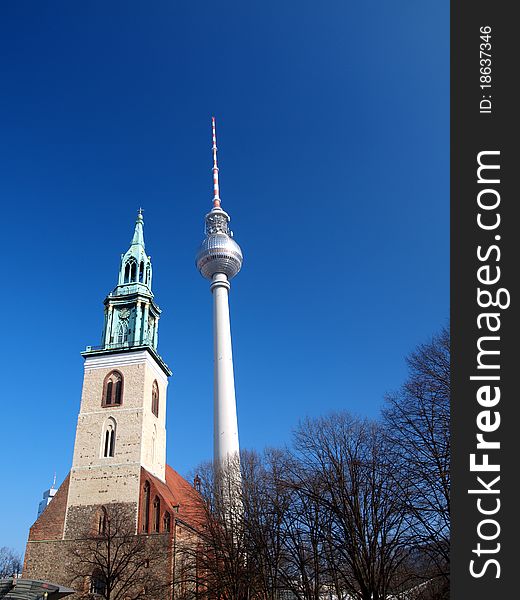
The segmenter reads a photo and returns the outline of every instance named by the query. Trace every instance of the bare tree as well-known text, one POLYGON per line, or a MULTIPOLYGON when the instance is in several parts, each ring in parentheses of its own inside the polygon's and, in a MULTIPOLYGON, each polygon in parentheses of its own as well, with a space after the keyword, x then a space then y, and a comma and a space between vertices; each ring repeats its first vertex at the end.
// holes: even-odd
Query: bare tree
MULTIPOLYGON (((295 459, 286 450, 268 450, 261 455, 254 452, 242 452, 240 463, 242 480, 240 510, 230 515, 230 503, 221 501, 230 495, 221 491, 222 481, 228 481, 228 477, 221 477, 211 464, 199 469, 199 478, 206 511, 206 525, 201 536, 202 543, 195 555, 193 544, 183 551, 191 556, 191 567, 184 570, 193 574, 197 565, 199 578, 197 588, 208 596, 236 600, 257 598, 275 600, 284 591, 301 600, 317 600, 323 590, 323 554, 320 523, 322 512, 318 499, 319 491, 316 487, 316 498, 311 498, 291 477, 291 471, 302 471, 294 466, 295 459)), ((185 589, 194 588, 193 582, 185 589)))
POLYGON ((299 600, 320 600, 326 596, 362 600, 383 600, 389 597, 419 600, 438 600, 446 597, 448 576, 449 526, 449 334, 444 332, 429 344, 420 347, 409 357, 410 377, 401 390, 388 398, 383 421, 373 421, 357 418, 345 412, 303 422, 296 432, 292 449, 272 449, 263 453, 242 452, 240 464, 230 465, 228 473, 209 464, 199 470, 201 498, 205 519, 197 544, 187 543, 180 561, 185 580, 184 593, 175 597, 192 600, 201 596, 226 600, 275 600, 285 593, 299 600))
POLYGON ((363 600, 383 600, 393 589, 398 571, 407 554, 405 543, 407 526, 401 502, 389 474, 392 467, 388 460, 386 439, 379 423, 358 419, 346 413, 336 413, 326 417, 303 422, 296 433, 295 446, 303 470, 296 485, 311 499, 318 503, 325 518, 321 522, 323 547, 327 560, 326 571, 328 584, 341 598, 346 595, 363 600))
POLYGON ((285 531, 283 521, 288 505, 287 495, 279 485, 280 479, 276 476, 281 452, 275 451, 268 451, 262 455, 255 452, 242 452, 241 464, 243 487, 244 530, 245 542, 248 552, 247 560, 249 569, 255 573, 255 593, 265 599, 275 600, 280 586, 280 573, 284 550, 285 531))
POLYGON ((325 529, 324 524, 328 519, 328 513, 323 505, 323 491, 321 483, 321 477, 314 471, 307 472, 297 461, 286 461, 287 474, 285 484, 290 493, 290 506, 285 512, 283 522, 285 530, 285 559, 281 564, 281 575, 280 579, 284 588, 289 590, 298 598, 302 600, 317 600, 323 597, 326 581, 326 574, 325 529))
POLYGON ((387 435, 391 446, 394 465, 393 479, 401 494, 410 518, 413 536, 410 541, 416 551, 429 557, 430 565, 424 569, 425 578, 440 577, 445 581, 444 594, 448 593, 449 575, 450 521, 450 340, 449 329, 445 328, 428 343, 420 346, 407 359, 410 375, 400 390, 387 396, 384 417, 387 435))
POLYGON ((165 554, 164 536, 155 536, 137 535, 135 529, 135 514, 123 505, 117 504, 110 504, 102 507, 99 516, 97 531, 93 532, 91 527, 86 527, 81 538, 74 541, 70 548, 72 581, 82 586, 86 581, 89 589, 84 592, 85 597, 95 594, 107 600, 139 600, 143 598, 164 598, 171 582, 165 582, 163 561, 165 554))
POLYGON ((176 582, 181 584, 182 592, 176 595, 185 598, 200 596, 218 598, 222 600, 245 600, 253 597, 256 578, 248 560, 247 538, 244 534, 244 511, 240 480, 240 462, 238 458, 229 460, 228 465, 216 467, 209 462, 198 467, 197 476, 199 492, 200 512, 204 514, 203 526, 197 535, 198 544, 192 542, 177 546, 179 564, 183 565, 182 572, 176 572, 176 582))
POLYGON ((301 486, 296 485, 291 474, 295 471, 300 471, 295 464, 295 459, 285 450, 270 449, 259 455, 255 453, 243 453, 242 459, 244 511, 244 529, 248 551, 248 564, 256 575, 254 592, 260 597, 274 599, 285 593, 302 600, 315 600, 321 596, 323 575, 321 532, 320 523, 322 516, 321 507, 316 499, 308 497, 301 486))
POLYGON ((318 600, 326 595, 372 600, 382 600, 400 586, 399 569, 406 559, 408 550, 405 544, 407 524, 400 499, 389 473, 386 439, 380 425, 342 413, 325 418, 305 421, 295 435, 295 451, 271 450, 263 454, 243 453, 241 460, 242 484, 240 511, 230 514, 230 504, 221 500, 229 495, 221 492, 221 479, 210 464, 201 469, 199 475, 206 514, 206 525, 201 536, 201 544, 195 553, 193 544, 186 548, 185 573, 198 573, 197 585, 187 586, 186 590, 195 589, 207 596, 228 600, 275 599, 285 592, 300 600, 318 600))
POLYGON ((10 577, 17 574, 21 572, 22 566, 22 560, 20 555, 14 550, 5 546, 0 548, 0 578, 10 577))

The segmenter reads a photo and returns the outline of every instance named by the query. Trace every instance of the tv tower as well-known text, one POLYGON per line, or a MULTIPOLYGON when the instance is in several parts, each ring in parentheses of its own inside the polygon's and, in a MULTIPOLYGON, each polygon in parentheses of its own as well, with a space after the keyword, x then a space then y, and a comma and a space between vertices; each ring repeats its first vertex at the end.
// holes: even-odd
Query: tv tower
POLYGON ((198 250, 196 257, 196 265, 202 276, 211 281, 210 287, 213 297, 214 378, 214 462, 216 466, 224 467, 234 460, 239 460, 239 443, 234 378, 229 310, 228 295, 230 287, 230 281, 241 269, 243 258, 239 245, 232 239, 233 235, 228 226, 231 217, 221 208, 218 172, 215 118, 212 116, 213 186, 214 193, 212 210, 205 216, 205 238, 198 250))

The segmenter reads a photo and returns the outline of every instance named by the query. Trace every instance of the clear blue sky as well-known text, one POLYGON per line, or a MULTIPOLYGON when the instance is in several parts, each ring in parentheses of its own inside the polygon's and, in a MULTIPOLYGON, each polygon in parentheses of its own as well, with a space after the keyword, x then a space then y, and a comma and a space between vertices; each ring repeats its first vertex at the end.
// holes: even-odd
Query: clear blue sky
POLYGON ((229 2, 41 1, 7 0, 0 4, 0 197, 2 201, 3 295, 0 393, 2 405, 0 523, 0 543, 22 551, 42 493, 50 485, 55 469, 60 483, 70 469, 82 381, 82 349, 100 341, 104 297, 115 286, 120 254, 128 249, 138 206, 145 208, 145 240, 154 266, 154 292, 163 312, 159 330, 159 351, 174 372, 168 397, 168 462, 185 476, 212 453, 212 370, 211 293, 194 266, 194 253, 203 236, 203 217, 212 199, 210 116, 217 116, 221 196, 245 256, 244 267, 231 286, 231 311, 241 446, 248 449, 287 443, 300 418, 342 409, 377 417, 385 393, 398 387, 406 375, 404 356, 446 323, 449 310, 449 6, 447 1, 295 1, 229 2))

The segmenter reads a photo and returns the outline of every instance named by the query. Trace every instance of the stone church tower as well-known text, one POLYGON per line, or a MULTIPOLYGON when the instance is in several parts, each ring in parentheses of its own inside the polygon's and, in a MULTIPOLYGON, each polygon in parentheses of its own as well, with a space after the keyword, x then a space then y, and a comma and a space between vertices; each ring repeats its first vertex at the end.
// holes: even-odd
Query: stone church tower
POLYGON ((122 257, 117 287, 105 298, 105 320, 101 347, 88 347, 82 354, 85 360, 83 387, 68 494, 65 533, 85 511, 110 502, 134 503, 137 517, 141 468, 165 483, 166 449, 166 392, 170 371, 156 351, 160 308, 156 305, 151 288, 152 271, 150 258, 145 251, 142 214, 138 214, 131 246, 122 257))
POLYGON ((158 326, 161 311, 155 302, 152 290, 152 267, 150 258, 145 251, 142 214, 139 210, 130 249, 122 255, 117 285, 105 300, 104 325, 100 347, 87 346, 84 352, 84 377, 71 471, 52 500, 31 528, 25 556, 24 577, 45 579, 67 585, 71 584, 66 562, 63 558, 66 547, 78 542, 88 523, 94 528, 103 506, 116 505, 124 508, 125 514, 133 515, 133 526, 136 535, 153 536, 164 544, 164 574, 171 579, 174 561, 174 540, 184 528, 195 530, 197 525, 196 493, 192 486, 166 464, 166 402, 168 378, 172 373, 157 352, 158 326))

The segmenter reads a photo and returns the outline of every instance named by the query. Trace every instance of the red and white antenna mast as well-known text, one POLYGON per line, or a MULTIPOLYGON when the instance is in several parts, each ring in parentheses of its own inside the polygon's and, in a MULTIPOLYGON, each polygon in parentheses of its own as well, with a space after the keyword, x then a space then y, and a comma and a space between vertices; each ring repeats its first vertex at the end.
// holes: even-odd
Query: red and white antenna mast
POLYGON ((217 164, 217 155, 216 134, 216 130, 215 117, 212 117, 212 136, 213 166, 213 186, 214 190, 213 205, 215 208, 219 208, 221 203, 219 192, 219 181, 218 174, 219 170, 217 164))

